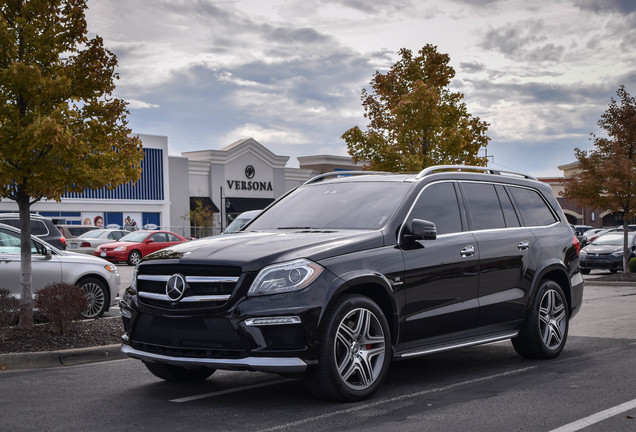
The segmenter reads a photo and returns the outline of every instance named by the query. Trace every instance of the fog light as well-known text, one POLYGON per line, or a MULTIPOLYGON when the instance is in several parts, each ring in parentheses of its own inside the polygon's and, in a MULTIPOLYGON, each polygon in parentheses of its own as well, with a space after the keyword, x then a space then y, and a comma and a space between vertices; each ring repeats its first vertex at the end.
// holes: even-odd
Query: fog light
POLYGON ((272 317, 254 318, 246 320, 245 323, 246 326, 259 326, 280 325, 301 324, 301 319, 296 316, 291 316, 289 317, 272 317))

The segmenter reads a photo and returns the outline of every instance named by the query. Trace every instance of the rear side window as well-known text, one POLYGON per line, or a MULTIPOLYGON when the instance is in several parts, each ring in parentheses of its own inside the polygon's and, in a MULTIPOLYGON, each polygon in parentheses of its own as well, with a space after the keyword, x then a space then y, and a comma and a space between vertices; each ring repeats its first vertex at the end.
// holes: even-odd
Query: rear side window
MULTIPOLYGON (((49 231, 43 221, 37 220, 31 220, 31 234, 37 236, 48 235, 49 231)), ((19 229, 20 227, 20 219, 7 219, 5 220, 0 220, 1 222, 19 229)))
POLYGON ((453 233, 462 231, 461 219, 456 192, 452 183, 437 183, 429 186, 423 191, 413 209, 412 217, 433 222, 436 226, 438 235, 453 233))
POLYGON ((526 226, 546 226, 557 222, 556 217, 545 201, 537 191, 530 189, 515 187, 508 187, 511 194, 522 219, 526 226))
POLYGON ((490 184, 470 183, 462 183, 462 188, 464 192, 472 222, 472 230, 497 229, 506 227, 504 217, 498 196, 494 185, 490 184))

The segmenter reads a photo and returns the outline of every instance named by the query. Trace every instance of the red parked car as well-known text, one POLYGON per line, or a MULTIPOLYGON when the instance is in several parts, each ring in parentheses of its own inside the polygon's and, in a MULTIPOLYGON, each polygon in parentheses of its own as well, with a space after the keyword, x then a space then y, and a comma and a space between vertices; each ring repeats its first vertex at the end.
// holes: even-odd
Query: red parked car
POLYGON ((151 253, 170 246, 187 241, 187 239, 177 234, 167 231, 135 231, 124 236, 116 242, 102 245, 96 248, 94 255, 113 262, 126 262, 130 265, 136 265, 142 258, 151 253))

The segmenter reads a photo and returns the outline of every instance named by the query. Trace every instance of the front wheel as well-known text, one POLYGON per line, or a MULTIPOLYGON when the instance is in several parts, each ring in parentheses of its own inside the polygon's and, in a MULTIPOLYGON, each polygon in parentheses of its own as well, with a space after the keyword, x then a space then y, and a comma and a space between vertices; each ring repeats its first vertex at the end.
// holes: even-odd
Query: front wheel
POLYGON ((357 295, 348 295, 341 298, 327 311, 321 338, 321 348, 318 364, 311 367, 305 377, 305 383, 310 392, 322 398, 347 401, 361 400, 375 392, 387 374, 391 356, 391 343, 390 332, 387 321, 381 309, 369 298, 357 295))
POLYGON ((515 350, 524 357, 536 359, 545 359, 557 357, 562 350, 566 342, 569 326, 569 318, 567 301, 562 289, 555 281, 545 280, 541 284, 535 301, 518 336, 512 340, 515 350))
POLYGON ((109 307, 109 293, 107 292, 105 284, 101 280, 94 278, 85 278, 79 284, 80 288, 84 291, 88 302, 88 309, 81 314, 82 318, 89 319, 98 318, 102 316, 109 307))
POLYGON ((204 367, 187 368, 173 365, 153 363, 151 362, 144 362, 144 364, 151 373, 157 377, 170 382, 180 382, 184 383, 201 381, 206 379, 215 372, 215 369, 204 367))
POLYGON ((134 250, 130 252, 130 253, 127 261, 129 265, 134 266, 138 264, 142 257, 141 252, 137 250, 134 250))

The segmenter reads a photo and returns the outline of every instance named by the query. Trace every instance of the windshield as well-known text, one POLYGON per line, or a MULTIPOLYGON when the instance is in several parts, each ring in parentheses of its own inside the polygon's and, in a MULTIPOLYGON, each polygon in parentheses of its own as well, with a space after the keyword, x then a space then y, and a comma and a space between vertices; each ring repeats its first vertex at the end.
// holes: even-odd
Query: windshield
MULTIPOLYGON (((622 232, 618 234, 606 234, 599 237, 594 241, 593 240, 592 245, 602 245, 619 246, 623 246, 623 241, 624 237, 622 232)), ((632 242, 635 233, 628 233, 628 244, 632 242)))
POLYGON ((126 235, 119 239, 120 242, 141 242, 146 239, 146 237, 150 234, 147 232, 133 232, 131 233, 126 235))
POLYGON ((408 183, 386 182, 344 182, 340 183, 332 182, 320 183, 298 188, 268 209, 249 225, 248 231, 279 229, 377 229, 382 228, 412 185, 408 183))

